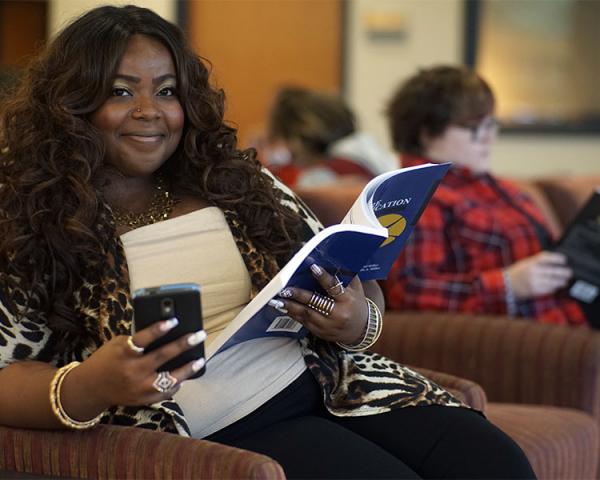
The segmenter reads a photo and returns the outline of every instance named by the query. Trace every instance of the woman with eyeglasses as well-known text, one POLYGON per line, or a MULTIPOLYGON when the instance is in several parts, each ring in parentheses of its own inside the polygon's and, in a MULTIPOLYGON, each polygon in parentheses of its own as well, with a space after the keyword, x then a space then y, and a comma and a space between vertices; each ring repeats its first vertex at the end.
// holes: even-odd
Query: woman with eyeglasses
POLYGON ((529 197, 509 182, 496 178, 490 171, 490 153, 497 134, 497 125, 494 117, 495 99, 490 86, 475 72, 465 67, 437 66, 422 70, 402 84, 388 105, 387 113, 394 146, 401 154, 401 162, 404 167, 430 162, 451 162, 452 166, 419 221, 407 246, 393 268, 386 283, 387 302, 390 308, 500 314, 531 318, 544 323, 579 325, 586 324, 586 316, 576 301, 568 297, 565 288, 572 274, 563 255, 547 250, 553 239, 541 212, 529 197))

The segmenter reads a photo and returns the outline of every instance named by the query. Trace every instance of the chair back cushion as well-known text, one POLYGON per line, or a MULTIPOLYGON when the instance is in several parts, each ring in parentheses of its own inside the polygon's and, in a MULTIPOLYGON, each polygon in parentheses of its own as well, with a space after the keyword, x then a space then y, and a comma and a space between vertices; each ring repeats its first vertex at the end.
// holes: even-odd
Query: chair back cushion
POLYGON ((549 177, 540 179, 535 182, 538 187, 544 191, 545 195, 550 201, 558 219, 563 228, 567 226, 591 195, 594 189, 600 187, 600 175, 591 175, 587 176, 579 175, 573 176, 549 177))

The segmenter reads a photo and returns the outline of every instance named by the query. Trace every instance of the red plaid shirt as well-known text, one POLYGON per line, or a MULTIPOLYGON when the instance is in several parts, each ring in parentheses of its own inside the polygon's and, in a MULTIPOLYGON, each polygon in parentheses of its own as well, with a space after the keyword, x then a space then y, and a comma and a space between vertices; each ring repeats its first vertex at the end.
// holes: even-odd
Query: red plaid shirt
MULTIPOLYGON (((393 267, 385 284, 388 306, 392 308, 480 313, 507 314, 506 292, 501 269, 519 260, 542 251, 542 246, 532 222, 523 211, 545 226, 545 220, 533 201, 509 182, 493 179, 487 174, 477 175, 464 168, 453 166, 446 175, 417 224, 409 241, 393 267), (514 205, 499 193, 494 184, 508 194, 514 205)), ((559 324, 584 324, 587 319, 578 304, 563 292, 517 303, 518 315, 533 318, 541 322, 559 324)), ((403 157, 403 167, 425 163, 426 159, 403 157)))

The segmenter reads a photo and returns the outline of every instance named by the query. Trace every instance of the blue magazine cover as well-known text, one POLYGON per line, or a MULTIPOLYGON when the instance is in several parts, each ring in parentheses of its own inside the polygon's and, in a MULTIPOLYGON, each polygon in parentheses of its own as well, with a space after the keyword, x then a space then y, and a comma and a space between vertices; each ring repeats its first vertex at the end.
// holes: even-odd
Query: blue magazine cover
POLYGON ((359 273, 360 280, 378 280, 386 278, 391 268, 411 234, 418 220, 434 192, 450 166, 450 162, 441 164, 426 164, 385 173, 371 180, 366 186, 342 222, 352 224, 380 224, 387 229, 388 237, 375 252, 359 273))
POLYGON ((426 164, 385 173, 371 180, 365 187, 341 224, 325 228, 306 243, 270 282, 206 348, 206 358, 210 359, 215 354, 243 341, 268 336, 286 336, 298 338, 305 336, 308 332, 301 324, 266 303, 273 298, 287 285, 323 293, 322 289, 310 271, 310 266, 315 263, 339 277, 346 286, 356 274, 363 280, 384 279, 410 235, 418 219, 450 164, 426 164))

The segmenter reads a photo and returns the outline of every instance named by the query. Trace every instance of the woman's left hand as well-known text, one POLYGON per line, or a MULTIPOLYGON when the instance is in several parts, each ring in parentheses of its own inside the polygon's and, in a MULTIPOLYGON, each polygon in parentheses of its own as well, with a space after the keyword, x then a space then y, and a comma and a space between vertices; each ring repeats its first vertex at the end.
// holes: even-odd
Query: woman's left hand
POLYGON ((275 307, 275 302, 282 302, 277 307, 287 310, 289 316, 303 325, 317 337, 330 341, 343 343, 352 345, 360 342, 364 334, 368 316, 368 307, 361 282, 357 275, 346 288, 335 287, 338 282, 337 277, 332 275, 317 265, 313 265, 311 271, 325 291, 330 291, 329 296, 336 302, 328 316, 308 306, 314 292, 294 287, 287 287, 281 291, 278 298, 270 304, 275 307))

